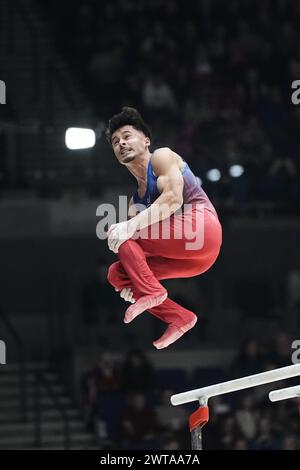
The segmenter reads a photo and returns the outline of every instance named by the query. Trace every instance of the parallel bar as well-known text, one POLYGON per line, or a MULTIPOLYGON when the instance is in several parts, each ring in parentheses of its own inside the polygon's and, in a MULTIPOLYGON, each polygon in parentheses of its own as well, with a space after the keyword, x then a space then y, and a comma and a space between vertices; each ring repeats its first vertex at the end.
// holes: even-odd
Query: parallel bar
POLYGON ((270 401, 274 402, 289 399, 296 398, 300 398, 300 386, 293 386, 295 387, 290 387, 276 390, 269 393, 269 397, 270 401))
POLYGON ((207 401, 210 397, 224 394, 236 391, 261 385, 272 382, 289 378, 300 375, 300 364, 295 364, 290 366, 284 367, 261 373, 218 384, 197 389, 174 395, 171 398, 171 403, 176 406, 182 404, 200 400, 203 402, 207 401))

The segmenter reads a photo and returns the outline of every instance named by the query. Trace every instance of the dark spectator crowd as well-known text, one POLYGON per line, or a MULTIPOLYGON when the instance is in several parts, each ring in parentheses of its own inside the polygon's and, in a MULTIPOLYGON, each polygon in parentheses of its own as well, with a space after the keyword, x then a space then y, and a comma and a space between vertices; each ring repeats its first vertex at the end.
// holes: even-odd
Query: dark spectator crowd
POLYGON ((293 0, 192 0, 187 3, 161 0, 117 0, 110 2, 82 1, 48 2, 47 17, 52 18, 57 47, 68 60, 83 89, 93 104, 95 116, 105 121, 123 105, 136 106, 149 122, 155 137, 153 146, 169 146, 188 160, 215 202, 229 206, 268 205, 295 209, 299 207, 300 185, 300 107, 292 104, 292 82, 300 78, 300 40, 299 36, 300 4, 293 0))
MULTIPOLYGON (((139 350, 131 350, 123 360, 118 360, 108 351, 102 353, 96 366, 82 375, 81 392, 82 411, 85 418, 87 429, 96 432, 99 449, 162 450, 191 449, 191 444, 188 421, 189 417, 196 408, 197 403, 175 407, 171 405, 170 398, 172 394, 264 371, 291 364, 291 338, 282 331, 270 345, 261 344, 252 338, 246 341, 228 368, 207 367, 203 363, 188 373, 184 368, 174 367, 157 369, 152 365, 145 353, 139 350)), ((273 403, 268 400, 269 391, 291 385, 299 384, 295 378, 288 381, 283 381, 213 398, 209 401, 210 417, 209 423, 203 428, 203 444, 205 449, 242 450, 300 450, 299 432, 300 428, 299 403, 297 399, 273 403)))

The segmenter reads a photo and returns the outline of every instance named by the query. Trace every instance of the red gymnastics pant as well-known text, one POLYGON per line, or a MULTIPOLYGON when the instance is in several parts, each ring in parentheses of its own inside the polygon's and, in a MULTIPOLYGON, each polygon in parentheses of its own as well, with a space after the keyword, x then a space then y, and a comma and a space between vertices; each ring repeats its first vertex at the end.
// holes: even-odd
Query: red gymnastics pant
MULTIPOLYGON (((119 261, 112 264, 108 271, 108 282, 119 291, 130 286, 135 300, 146 295, 160 295, 164 289, 159 281, 164 279, 181 278, 187 278, 201 274, 208 270, 214 263, 218 256, 222 241, 222 232, 221 225, 216 215, 202 206, 196 206, 186 214, 172 215, 169 220, 171 237, 164 239, 161 232, 154 237, 149 234, 150 227, 141 231, 139 238, 128 240, 121 245, 118 252, 119 261), (175 238, 174 234, 179 226, 183 222, 192 228, 195 234, 195 229, 202 232, 202 243, 194 249, 187 249, 187 243, 191 243, 191 239, 183 235, 179 238, 175 238), (195 225, 197 220, 201 220, 199 228, 195 225), (148 238, 144 237, 147 230, 148 238)), ((163 303, 148 310, 153 315, 166 323, 181 327, 187 324, 195 319, 195 314, 167 297, 163 303)), ((162 230, 162 222, 156 225, 162 230)))

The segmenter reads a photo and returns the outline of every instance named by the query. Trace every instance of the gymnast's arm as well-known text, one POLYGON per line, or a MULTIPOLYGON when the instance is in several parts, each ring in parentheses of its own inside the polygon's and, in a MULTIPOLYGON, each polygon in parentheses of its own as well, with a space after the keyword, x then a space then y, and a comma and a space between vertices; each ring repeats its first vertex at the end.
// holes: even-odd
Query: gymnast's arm
POLYGON ((128 211, 128 219, 130 219, 136 215, 137 213, 133 200, 133 198, 132 196, 129 202, 128 211))
POLYGON ((135 231, 140 230, 151 225, 170 217, 171 215, 183 205, 183 193, 184 181, 180 170, 177 165, 174 152, 168 148, 162 148, 155 151, 152 156, 152 168, 157 177, 157 185, 160 196, 152 203, 150 207, 140 213, 132 218, 128 222, 135 231))

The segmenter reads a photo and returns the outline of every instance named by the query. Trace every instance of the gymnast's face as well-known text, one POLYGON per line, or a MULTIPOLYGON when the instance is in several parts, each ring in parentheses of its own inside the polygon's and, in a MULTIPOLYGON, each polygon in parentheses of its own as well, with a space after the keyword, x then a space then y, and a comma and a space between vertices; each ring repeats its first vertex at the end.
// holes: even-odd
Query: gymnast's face
POLYGON ((113 150, 118 160, 121 164, 126 165, 138 159, 138 157, 142 155, 147 152, 150 144, 150 139, 144 135, 144 133, 136 129, 131 125, 125 125, 117 130, 113 133, 111 141, 113 150))

